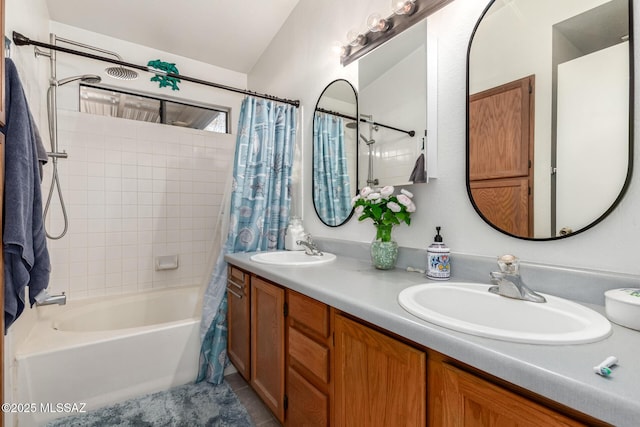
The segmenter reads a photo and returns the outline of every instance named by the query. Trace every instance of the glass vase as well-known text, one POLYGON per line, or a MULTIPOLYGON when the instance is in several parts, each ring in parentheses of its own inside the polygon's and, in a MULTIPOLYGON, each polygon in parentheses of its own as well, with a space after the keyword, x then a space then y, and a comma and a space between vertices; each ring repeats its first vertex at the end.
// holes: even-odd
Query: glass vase
POLYGON ((377 227, 376 237, 371 244, 370 252, 373 265, 378 269, 387 270, 395 268, 398 254, 398 244, 391 237, 392 225, 378 225, 377 227))

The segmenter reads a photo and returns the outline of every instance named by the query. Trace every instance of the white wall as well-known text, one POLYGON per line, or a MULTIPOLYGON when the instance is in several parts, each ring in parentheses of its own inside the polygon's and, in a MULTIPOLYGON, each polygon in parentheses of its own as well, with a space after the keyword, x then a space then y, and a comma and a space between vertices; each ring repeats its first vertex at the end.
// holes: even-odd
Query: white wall
MULTIPOLYGON (((469 39, 475 23, 488 2, 475 0, 456 0, 433 16, 430 23, 439 36, 438 77, 438 137, 439 179, 428 184, 411 186, 418 208, 410 227, 400 226, 393 232, 400 245, 424 249, 433 238, 435 225, 441 225, 445 242, 456 252, 492 256, 508 253, 516 254, 526 261, 640 274, 636 246, 640 240, 640 190, 638 174, 634 175, 626 196, 614 212, 600 224, 590 230, 563 240, 547 242, 530 242, 509 237, 494 230, 476 214, 467 196, 465 181, 465 144, 466 56, 469 39), (604 246, 613 250, 602 250, 604 246)), ((351 2, 302 0, 249 76, 249 85, 252 89, 300 99, 304 113, 301 130, 304 165, 304 180, 302 190, 305 228, 315 236, 369 242, 375 236, 371 222, 358 223, 354 217, 346 226, 334 229, 325 226, 316 218, 311 202, 311 114, 317 98, 326 84, 341 76, 354 82, 356 77, 355 66, 342 67, 337 57, 331 55, 330 46, 334 40, 343 40, 350 27, 361 25, 369 14, 377 10, 384 14, 389 6, 387 1, 355 0, 351 2)), ((636 6, 634 22, 639 22, 636 6)), ((456 269, 454 256, 452 268, 456 269)))

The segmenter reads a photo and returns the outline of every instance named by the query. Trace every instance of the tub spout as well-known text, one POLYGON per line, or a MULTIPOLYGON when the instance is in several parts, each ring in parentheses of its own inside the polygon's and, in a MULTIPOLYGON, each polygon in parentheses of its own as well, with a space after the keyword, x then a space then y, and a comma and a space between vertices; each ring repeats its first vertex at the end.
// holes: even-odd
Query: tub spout
POLYGON ((36 306, 56 305, 66 305, 66 296, 64 291, 59 295, 50 295, 44 290, 40 292, 36 298, 36 306))

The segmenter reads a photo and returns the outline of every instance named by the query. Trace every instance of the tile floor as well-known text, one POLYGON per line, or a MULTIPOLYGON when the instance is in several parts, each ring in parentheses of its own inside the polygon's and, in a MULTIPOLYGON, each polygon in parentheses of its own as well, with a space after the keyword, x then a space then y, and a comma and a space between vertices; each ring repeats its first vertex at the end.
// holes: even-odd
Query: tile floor
POLYGON ((235 372, 224 377, 229 385, 239 398, 240 402, 244 405, 256 426, 259 427, 281 427, 281 425, 250 386, 239 373, 235 372))

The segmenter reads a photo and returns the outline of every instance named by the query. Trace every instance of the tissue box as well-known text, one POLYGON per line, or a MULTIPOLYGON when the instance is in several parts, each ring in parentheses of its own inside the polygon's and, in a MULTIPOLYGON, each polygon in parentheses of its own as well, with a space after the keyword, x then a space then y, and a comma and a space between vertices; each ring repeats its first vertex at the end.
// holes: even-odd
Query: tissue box
POLYGON ((640 330, 640 288, 622 288, 609 290, 605 292, 605 307, 607 317, 613 322, 632 329, 640 330))

